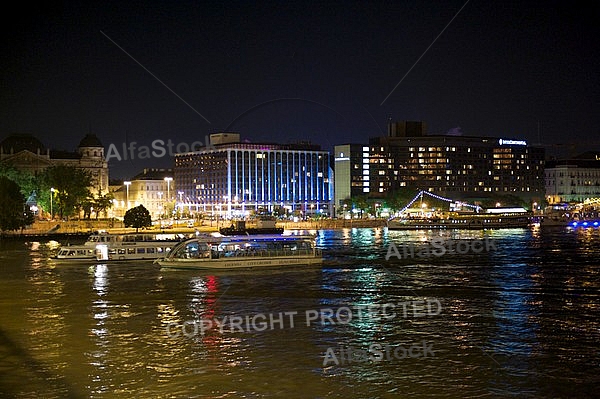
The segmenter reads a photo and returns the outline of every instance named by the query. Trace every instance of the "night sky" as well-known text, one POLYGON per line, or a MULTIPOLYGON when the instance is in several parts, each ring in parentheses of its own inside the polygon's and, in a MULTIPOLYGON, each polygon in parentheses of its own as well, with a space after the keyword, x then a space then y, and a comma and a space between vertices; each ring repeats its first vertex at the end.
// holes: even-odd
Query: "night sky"
MULTIPOLYGON (((15 13, 4 12, 1 70, 0 113, 0 139, 17 132, 37 135, 48 147, 74 150, 82 137, 89 132, 97 134, 107 149, 112 142, 120 149, 125 141, 149 146, 153 140, 191 143, 219 130, 237 131, 248 141, 292 142, 309 139, 332 151, 333 145, 351 142, 367 143, 368 137, 385 134, 387 120, 426 120, 430 134, 442 134, 458 126, 465 135, 510 137, 545 144, 550 153, 572 148, 560 144, 578 144, 577 150, 600 149, 599 7, 572 2, 448 1, 431 2, 416 1, 375 3, 315 3, 151 2, 97 2, 96 6, 69 2, 53 7, 19 3, 15 13)), ((111 178, 129 178, 145 167, 171 167, 172 158, 110 162, 111 178)))

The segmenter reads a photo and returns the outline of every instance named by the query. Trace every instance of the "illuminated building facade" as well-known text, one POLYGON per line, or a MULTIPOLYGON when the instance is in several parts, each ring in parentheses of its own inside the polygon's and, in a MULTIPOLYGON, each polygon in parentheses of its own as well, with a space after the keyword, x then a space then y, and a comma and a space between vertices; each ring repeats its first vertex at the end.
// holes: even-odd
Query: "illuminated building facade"
POLYGON ((335 204, 338 208, 343 205, 343 201, 348 198, 354 198, 368 191, 370 178, 369 173, 370 166, 369 147, 362 144, 347 144, 334 146, 334 159, 335 177, 334 181, 335 189, 335 204))
POLYGON ((329 153, 317 146, 305 143, 295 144, 264 144, 240 142, 239 134, 229 133, 211 134, 209 146, 194 152, 176 154, 174 172, 183 205, 203 212, 220 214, 226 217, 234 217, 245 216, 252 212, 269 213, 279 208, 305 215, 324 213, 329 215, 332 200, 333 184, 329 153))
POLYGON ((126 211, 139 205, 143 205, 150 213, 152 219, 157 220, 162 217, 169 218, 173 210, 177 192, 173 179, 173 169, 168 169, 145 168, 142 172, 135 176, 129 181, 118 182, 119 184, 111 185, 111 191, 113 195, 113 206, 111 210, 114 216, 120 218, 124 217, 126 211))
POLYGON ((336 166, 336 187, 344 190, 336 194, 336 206, 345 196, 358 194, 357 190, 347 189, 362 184, 361 193, 372 199, 385 198, 390 192, 403 187, 427 191, 455 199, 484 198, 494 194, 514 194, 526 200, 539 201, 544 197, 545 188, 544 181, 544 149, 527 145, 526 141, 486 137, 476 137, 445 135, 424 135, 424 124, 422 129, 403 130, 388 128, 388 136, 371 138, 368 145, 352 147, 353 151, 348 152, 343 150, 342 146, 336 146, 335 152, 336 166), (337 174, 338 164, 349 161, 338 161, 339 158, 350 160, 350 177, 337 174), (343 152, 345 157, 339 156, 343 152))
POLYGON ((553 204, 569 202, 581 202, 587 199, 594 198, 600 198, 600 153, 594 152, 587 152, 571 159, 547 161, 545 171, 546 199, 549 204, 553 204))
POLYGON ((88 134, 81 140, 76 152, 50 149, 46 148, 36 137, 28 134, 13 134, 0 142, 0 165, 11 166, 18 170, 36 175, 48 168, 59 165, 71 166, 86 171, 91 178, 90 192, 94 195, 98 196, 106 194, 109 190, 108 183, 109 169, 104 153, 104 147, 95 134, 88 134))

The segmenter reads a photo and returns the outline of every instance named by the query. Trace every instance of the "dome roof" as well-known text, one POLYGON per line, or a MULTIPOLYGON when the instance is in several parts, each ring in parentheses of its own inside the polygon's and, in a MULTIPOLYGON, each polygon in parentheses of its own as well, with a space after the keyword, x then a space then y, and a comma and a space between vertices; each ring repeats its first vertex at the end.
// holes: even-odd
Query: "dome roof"
POLYGON ((95 134, 87 134, 80 142, 78 146, 78 148, 83 147, 103 147, 102 143, 100 141, 95 134))
POLYGON ((40 152, 45 151, 44 145, 35 137, 29 134, 14 134, 9 136, 0 142, 0 146, 4 152, 10 152, 11 150, 15 153, 25 150, 35 153, 40 149, 40 152))

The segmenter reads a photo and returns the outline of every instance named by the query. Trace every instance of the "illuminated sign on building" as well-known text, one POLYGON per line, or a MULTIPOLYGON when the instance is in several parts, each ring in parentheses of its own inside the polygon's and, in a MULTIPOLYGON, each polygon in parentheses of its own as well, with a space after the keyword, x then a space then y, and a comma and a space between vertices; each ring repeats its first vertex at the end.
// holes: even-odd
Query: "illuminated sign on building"
POLYGON ((499 139, 499 144, 502 145, 527 145, 526 141, 522 140, 513 140, 499 139))

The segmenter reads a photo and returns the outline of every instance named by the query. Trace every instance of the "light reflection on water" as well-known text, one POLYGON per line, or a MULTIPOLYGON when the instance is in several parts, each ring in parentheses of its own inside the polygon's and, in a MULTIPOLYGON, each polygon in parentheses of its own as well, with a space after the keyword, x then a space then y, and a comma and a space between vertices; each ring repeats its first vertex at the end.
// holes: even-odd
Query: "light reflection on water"
POLYGON ((327 256, 323 268, 221 272, 187 271, 160 271, 155 265, 135 262, 91 265, 53 263, 44 244, 1 243, 0 259, 5 270, 0 280, 2 370, 0 390, 10 396, 81 397, 403 397, 512 396, 551 397, 593 396, 598 379, 600 324, 597 317, 600 305, 599 230, 543 231, 539 230, 455 231, 388 231, 384 229, 348 229, 337 231, 318 231, 318 244, 327 256), (305 311, 350 306, 418 301, 432 298, 441 301, 443 313, 431 317, 355 318, 350 323, 306 322, 305 311), (385 261, 389 243, 423 243, 436 237, 460 239, 482 238, 488 233, 498 244, 495 252, 385 261), (351 346, 362 350, 375 343, 394 346, 430 341, 437 355, 432 358, 411 358, 377 362, 322 366, 326 350, 351 346), (222 332, 212 328, 204 334, 169 336, 166 329, 190 321, 221 321, 226 317, 248 317, 298 311, 294 327, 222 332))

